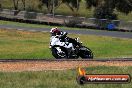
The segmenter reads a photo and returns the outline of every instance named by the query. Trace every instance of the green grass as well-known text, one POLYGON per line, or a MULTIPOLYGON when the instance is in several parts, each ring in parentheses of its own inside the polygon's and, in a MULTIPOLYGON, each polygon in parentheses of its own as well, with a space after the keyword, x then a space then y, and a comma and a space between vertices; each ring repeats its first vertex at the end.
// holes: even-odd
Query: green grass
POLYGON ((116 58, 123 57, 132 57, 132 51, 131 53, 132 47, 131 45, 132 43, 131 39, 126 39, 114 38, 108 37, 96 36, 80 35, 76 35, 79 36, 81 40, 84 44, 85 46, 90 47, 93 51, 96 59, 97 58, 113 58, 118 57, 116 58))
MULTIPOLYGON (((7 25, 12 26, 23 27, 36 28, 50 28, 55 27, 57 26, 44 25, 32 24, 22 23, 16 22, 6 21, 0 20, 0 25, 7 25)), ((68 30, 72 30, 70 29, 75 30, 80 30, 80 28, 76 28, 66 27, 61 26, 61 28, 68 30)), ((93 30, 91 29, 86 29, 89 30, 93 30)), ((82 29, 82 28, 81 27, 81 29, 82 29)))
POLYGON ((117 15, 120 20, 127 21, 131 21, 132 19, 132 12, 126 15, 126 14, 118 12, 117 15))
MULTIPOLYGON (((43 25, 33 24, 21 23, 17 22, 5 21, 0 20, 0 25, 8 25, 12 26, 10 25, 14 26, 25 27, 29 27, 32 28, 30 27, 35 28, 51 28, 51 26, 47 25, 43 25)), ((54 27, 54 26, 53 25, 53 27, 54 27)))
POLYGON ((37 58, 41 59, 39 58, 50 58, 53 56, 49 55, 50 51, 48 48, 49 41, 49 37, 48 33, 39 33, 25 32, 13 30, 7 31, 9 30, 1 30, 0 37, 1 35, 0 42, 0 58, 23 58, 27 59, 32 58, 32 59, 34 58, 38 59, 37 58))
MULTIPOLYGON (((11 30, 1 29, 0 32, 0 58, 3 59, 39 59, 45 59, 43 58, 49 59, 53 59, 53 57, 50 51, 49 47, 49 43, 50 35, 49 33, 37 32, 31 32, 23 31, 11 30)), ((69 36, 73 38, 78 37, 80 37, 80 40, 84 43, 82 44, 90 48, 94 53, 95 58, 113 58, 128 57, 132 57, 132 39, 122 39, 118 38, 104 37, 100 36, 86 35, 77 35, 69 34, 69 36)))
MULTIPOLYGON (((55 71, 48 71, 30 72, 0 72, 0 88, 130 88, 132 86, 132 82, 131 82, 127 84, 87 84, 82 86, 78 84, 77 85, 76 79, 77 75, 77 71, 74 69, 75 70, 71 70, 55 71)), ((111 66, 109 67, 103 66, 99 66, 95 67, 88 67, 86 70, 88 75, 89 74, 130 74, 132 77, 132 67, 115 67, 111 66)))

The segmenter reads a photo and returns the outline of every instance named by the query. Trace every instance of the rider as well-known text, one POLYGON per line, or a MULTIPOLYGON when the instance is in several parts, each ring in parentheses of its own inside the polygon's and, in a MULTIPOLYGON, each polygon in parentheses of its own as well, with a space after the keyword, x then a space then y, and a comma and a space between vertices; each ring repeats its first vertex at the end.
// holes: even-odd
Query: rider
POLYGON ((56 27, 54 28, 52 28, 50 32, 52 37, 54 36, 58 36, 60 39, 60 41, 65 42, 73 43, 74 46, 77 46, 77 44, 80 48, 81 46, 81 44, 74 39, 67 37, 67 34, 69 33, 61 31, 56 27))

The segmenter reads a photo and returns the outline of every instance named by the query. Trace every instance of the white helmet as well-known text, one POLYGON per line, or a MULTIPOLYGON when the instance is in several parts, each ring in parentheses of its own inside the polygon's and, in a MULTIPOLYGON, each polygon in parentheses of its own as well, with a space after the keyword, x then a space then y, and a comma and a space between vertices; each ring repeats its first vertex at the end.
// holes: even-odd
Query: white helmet
POLYGON ((53 28, 50 30, 50 33, 58 32, 59 31, 57 27, 53 28))
POLYGON ((53 28, 49 31, 52 33, 56 28, 53 28))

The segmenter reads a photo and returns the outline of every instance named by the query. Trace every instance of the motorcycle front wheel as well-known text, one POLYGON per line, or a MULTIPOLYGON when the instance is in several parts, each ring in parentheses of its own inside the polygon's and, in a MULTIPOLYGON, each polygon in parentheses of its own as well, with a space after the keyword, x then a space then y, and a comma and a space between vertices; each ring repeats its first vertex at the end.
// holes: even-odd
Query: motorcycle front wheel
POLYGON ((79 56, 83 59, 93 59, 93 51, 92 53, 91 49, 88 48, 84 46, 80 48, 79 52, 79 56))
MULTIPOLYGON (((59 52, 57 49, 57 47, 53 47, 51 51, 52 51, 52 55, 57 59, 63 59, 67 57, 66 52, 65 51, 61 49, 63 51, 59 52)), ((59 48, 60 48, 60 47, 59 46, 59 48)))

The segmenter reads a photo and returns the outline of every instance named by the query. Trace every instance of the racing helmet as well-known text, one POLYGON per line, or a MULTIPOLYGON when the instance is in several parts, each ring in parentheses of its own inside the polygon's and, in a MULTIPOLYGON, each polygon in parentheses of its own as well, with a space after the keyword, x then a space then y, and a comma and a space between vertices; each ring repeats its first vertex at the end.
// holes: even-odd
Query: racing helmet
POLYGON ((54 35, 59 35, 60 34, 60 30, 56 27, 54 29, 53 27, 50 31, 51 34, 54 35))

